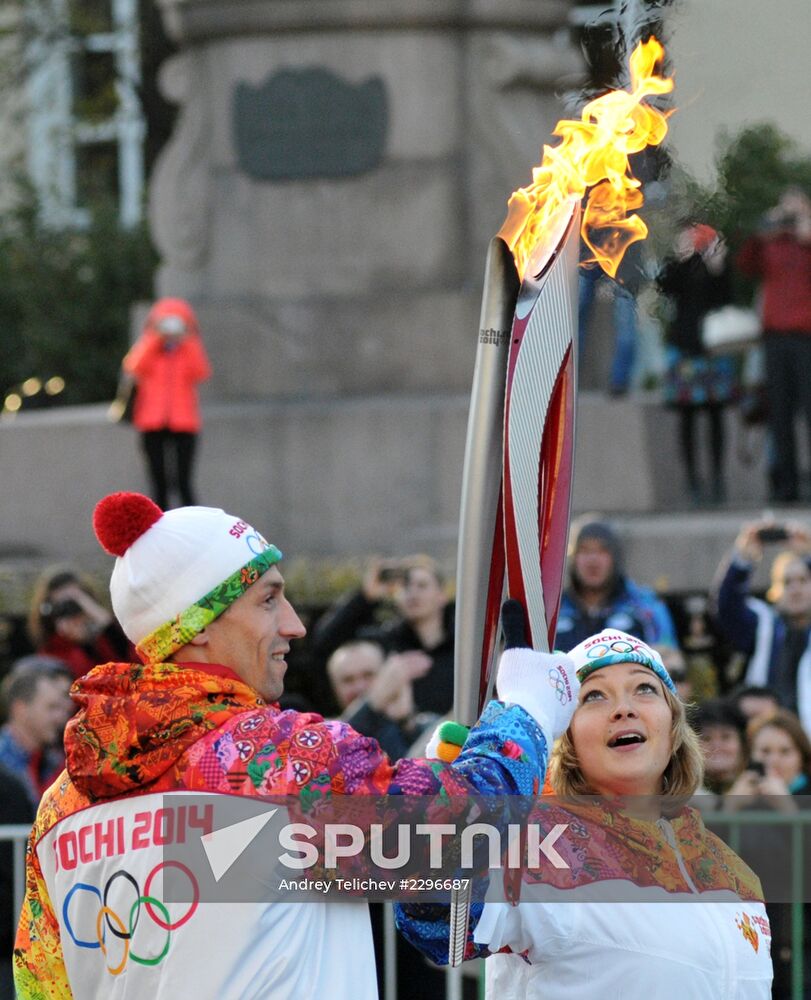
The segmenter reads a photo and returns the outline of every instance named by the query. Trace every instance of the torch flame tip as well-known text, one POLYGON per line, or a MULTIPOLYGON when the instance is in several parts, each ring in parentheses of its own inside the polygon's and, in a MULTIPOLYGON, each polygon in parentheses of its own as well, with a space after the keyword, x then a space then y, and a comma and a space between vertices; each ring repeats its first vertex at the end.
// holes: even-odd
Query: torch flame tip
POLYGON ((559 120, 552 134, 562 139, 556 146, 544 144, 541 163, 532 169, 532 184, 516 190, 508 201, 508 214, 498 233, 513 250, 519 275, 523 278, 529 261, 544 233, 552 227, 559 213, 571 200, 580 200, 590 188, 589 197, 584 209, 581 232, 593 255, 590 262, 598 262, 613 278, 627 246, 647 235, 647 228, 639 216, 628 216, 626 211, 642 206, 641 182, 630 173, 628 156, 661 143, 667 131, 670 111, 660 111, 644 99, 672 92, 673 79, 655 74, 655 68, 664 58, 664 47, 654 35, 639 43, 630 56, 630 89, 611 91, 585 104, 580 120, 559 120), (590 237, 599 235, 600 243, 590 237))

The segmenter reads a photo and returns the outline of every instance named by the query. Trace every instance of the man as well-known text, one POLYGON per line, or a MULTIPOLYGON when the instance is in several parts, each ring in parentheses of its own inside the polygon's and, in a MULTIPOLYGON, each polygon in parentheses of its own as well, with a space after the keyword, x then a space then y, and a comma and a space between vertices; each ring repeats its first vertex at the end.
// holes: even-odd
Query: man
POLYGON ((363 697, 379 672, 384 662, 384 654, 379 644, 364 640, 356 640, 344 644, 334 651, 327 662, 326 669, 335 698, 342 713, 357 700, 363 697))
MULTIPOLYGON (((72 694, 80 709, 65 733, 67 768, 41 803, 29 848, 26 897, 14 952, 18 997, 144 998, 188 997, 236 1000, 249 996, 279 999, 304 997, 373 998, 377 992, 368 910, 364 903, 250 903, 222 905, 198 900, 194 871, 178 871, 191 885, 190 902, 177 904, 160 899, 170 812, 175 837, 180 837, 180 810, 184 808, 183 837, 201 834, 199 815, 192 832, 188 791, 250 797, 293 795, 301 802, 342 795, 413 794, 432 796, 535 792, 551 741, 565 729, 577 698, 578 681, 565 657, 548 657, 562 678, 562 694, 552 688, 533 659, 530 670, 519 656, 504 660, 498 670, 499 693, 507 704, 491 703, 454 764, 406 760, 391 764, 374 741, 358 735, 344 723, 278 708, 291 643, 306 632, 285 594, 279 551, 246 522, 217 509, 194 507, 163 512, 145 496, 126 493, 108 496, 95 508, 94 527, 101 544, 117 558, 110 585, 113 610, 144 663, 100 665, 75 683, 72 694)), ((267 869, 255 873, 260 886, 276 863, 269 857, 267 869)))
POLYGON ((361 589, 348 595, 318 621, 315 628, 315 647, 326 657, 338 646, 353 639, 368 639, 379 643, 387 653, 421 652, 430 659, 430 669, 412 677, 413 698, 417 710, 444 714, 451 709, 453 697, 454 624, 453 607, 449 602, 442 573, 435 561, 423 555, 400 562, 373 562, 367 569, 361 589), (386 602, 394 602, 400 616, 381 624, 375 618, 386 602))
POLYGON ((800 498, 794 424, 797 413, 802 414, 811 436, 811 380, 807 377, 811 367, 811 202, 805 192, 795 187, 787 187, 776 205, 762 220, 760 231, 743 245, 737 263, 743 273, 760 281, 763 299, 764 346, 769 428, 775 453, 773 499, 779 502, 794 502, 800 498))
POLYGON ((719 698, 706 701, 699 705, 692 715, 691 724, 700 737, 705 760, 704 791, 712 794, 715 798, 697 802, 698 806, 707 809, 716 808, 720 803, 719 797, 727 792, 743 769, 747 757, 746 738, 746 720, 732 702, 726 699, 719 698))
POLYGON ((734 543, 732 555, 724 561, 719 569, 720 582, 717 590, 717 620, 720 629, 734 649, 749 656, 744 679, 744 684, 771 688, 781 705, 799 715, 807 732, 811 732, 811 532, 798 522, 778 527, 770 519, 744 524, 734 543), (755 566, 763 559, 765 546, 771 539, 788 547, 774 558, 771 568, 771 586, 764 601, 751 597, 750 588, 755 566))
POLYGON ((569 569, 570 585, 563 594, 554 647, 568 652, 589 636, 606 628, 618 629, 637 636, 652 645, 677 646, 677 640, 674 626, 668 608, 649 589, 639 585, 625 576, 623 570, 623 555, 619 539, 609 524, 599 521, 590 521, 582 525, 572 545, 569 569))
POLYGON ((385 657, 379 644, 362 640, 355 640, 340 646, 327 661, 327 670, 336 699, 343 710, 341 718, 359 733, 374 738, 389 757, 396 758, 405 756, 414 742, 439 716, 434 713, 417 713, 414 702, 412 681, 428 673, 432 665, 430 657, 418 649, 385 657))
POLYGON ((70 670, 52 657, 34 655, 17 660, 2 684, 2 699, 8 720, 0 729, 0 763, 17 776, 25 786, 33 807, 37 806, 43 793, 61 771, 64 764, 64 757, 59 747, 65 725, 71 713, 71 703, 68 693, 71 677, 70 670))

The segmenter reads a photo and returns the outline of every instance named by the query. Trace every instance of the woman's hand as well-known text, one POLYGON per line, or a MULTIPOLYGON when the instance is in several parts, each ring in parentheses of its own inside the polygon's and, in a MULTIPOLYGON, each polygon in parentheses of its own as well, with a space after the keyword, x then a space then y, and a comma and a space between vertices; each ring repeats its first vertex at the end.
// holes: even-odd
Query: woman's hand
POLYGON ((797 805, 793 798, 785 781, 774 772, 769 772, 760 779, 759 786, 760 795, 765 799, 768 807, 787 814, 796 813, 797 805))
POLYGON ((721 274, 725 266, 728 255, 728 249, 727 245, 723 239, 719 237, 712 241, 705 251, 702 254, 705 264, 709 272, 714 275, 721 274))
POLYGON ((413 681, 426 675, 433 665, 433 659, 421 650, 413 650, 389 656, 372 682, 366 694, 366 699, 373 709, 387 715, 395 721, 401 721, 411 716, 414 711, 413 690, 412 685, 413 681))
POLYGON ((502 608, 502 622, 505 638, 505 649, 499 661, 496 685, 498 697, 503 701, 519 705, 536 719, 548 741, 554 740, 566 731, 576 708, 580 685, 573 662, 563 653, 539 653, 527 647, 524 626, 524 609, 518 601, 508 599, 502 608))
POLYGON ((754 770, 745 770, 738 777, 723 797, 723 809, 727 812, 735 812, 752 806, 759 796, 760 776, 754 770))
POLYGON ((90 620, 97 631, 102 631, 110 625, 113 619, 109 611, 100 604, 77 583, 73 582, 64 585, 54 592, 51 597, 52 603, 69 600, 73 600, 90 620))

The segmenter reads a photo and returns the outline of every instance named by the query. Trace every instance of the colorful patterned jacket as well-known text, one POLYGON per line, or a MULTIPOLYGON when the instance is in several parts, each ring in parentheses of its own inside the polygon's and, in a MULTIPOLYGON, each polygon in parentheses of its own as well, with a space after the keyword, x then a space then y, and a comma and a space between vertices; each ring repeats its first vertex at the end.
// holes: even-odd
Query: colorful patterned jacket
POLYGON ((80 706, 65 735, 67 767, 42 800, 28 847, 26 895, 14 952, 16 986, 21 1000, 68 998, 218 998, 329 996, 375 997, 377 988, 366 904, 277 902, 228 905, 200 901, 194 874, 162 853, 168 840, 206 831, 206 817, 189 793, 219 793, 251 797, 294 795, 303 803, 340 795, 398 794, 440 796, 480 793, 534 794, 547 759, 546 740, 534 720, 519 707, 491 703, 456 762, 388 760, 374 741, 358 735, 345 724, 268 705, 228 668, 201 664, 109 664, 97 667, 73 686, 73 697, 80 706), (165 902, 164 876, 171 865, 192 889, 187 904, 165 902))

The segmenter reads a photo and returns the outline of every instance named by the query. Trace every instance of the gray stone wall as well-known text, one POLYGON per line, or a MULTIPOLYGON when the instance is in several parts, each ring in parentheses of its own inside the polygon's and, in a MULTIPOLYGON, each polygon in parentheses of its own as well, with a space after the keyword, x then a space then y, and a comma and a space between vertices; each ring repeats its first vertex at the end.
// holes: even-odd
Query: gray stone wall
POLYGON ((163 72, 163 91, 181 106, 177 128, 155 171, 150 194, 150 224, 163 259, 158 278, 159 293, 189 296, 198 306, 217 375, 213 390, 218 400, 389 391, 466 391, 469 386, 485 249, 503 217, 510 191, 527 182, 561 110, 558 89, 576 79, 581 64, 565 29, 569 3, 550 0, 411 0, 320 0, 211 3, 207 0, 162 0, 165 21, 183 48, 163 72), (339 98, 312 82, 314 74, 329 74, 335 93, 378 81, 385 96, 385 139, 377 165, 351 176, 303 176, 273 181, 252 175, 240 154, 240 94, 256 101, 250 128, 267 142, 258 151, 278 174, 279 161, 323 158, 322 140, 353 142, 330 130, 339 98), (281 74, 286 74, 298 100, 277 100, 281 74))
MULTIPOLYGON (((430 551, 453 566, 468 402, 467 394, 412 394, 206 405, 197 479, 200 502, 222 507, 253 522, 290 557, 343 557, 430 551)), ((676 434, 675 418, 654 399, 610 401, 597 394, 583 393, 579 401, 574 512, 602 511, 617 519, 628 542, 630 572, 651 583, 660 578, 675 589, 704 588, 741 522, 763 503, 763 468, 741 466, 734 446, 730 447, 728 474, 744 489, 739 510, 691 514, 679 472, 671 460, 676 434)), ((103 406, 24 414, 0 426, 0 556, 22 550, 51 561, 70 559, 94 568, 108 563, 93 537, 90 517, 96 500, 118 489, 144 490, 147 485, 134 431, 107 423, 103 406)), ((754 440, 755 451, 762 455, 762 439, 754 440)))

